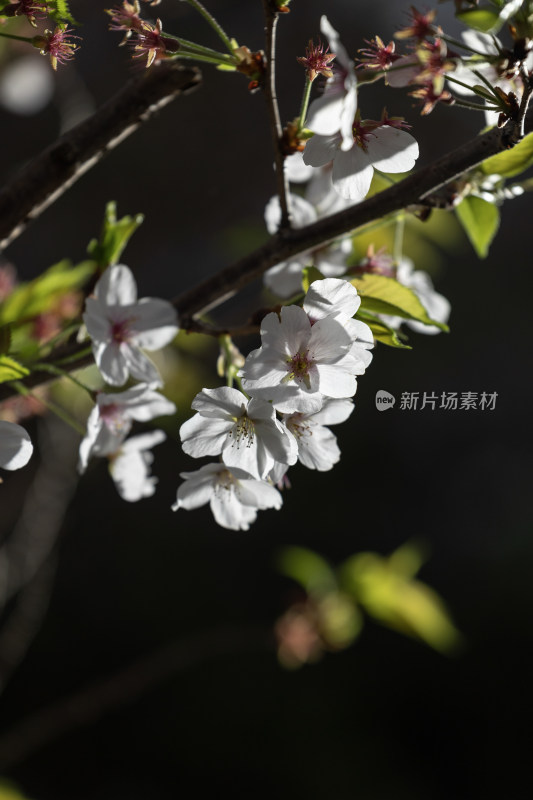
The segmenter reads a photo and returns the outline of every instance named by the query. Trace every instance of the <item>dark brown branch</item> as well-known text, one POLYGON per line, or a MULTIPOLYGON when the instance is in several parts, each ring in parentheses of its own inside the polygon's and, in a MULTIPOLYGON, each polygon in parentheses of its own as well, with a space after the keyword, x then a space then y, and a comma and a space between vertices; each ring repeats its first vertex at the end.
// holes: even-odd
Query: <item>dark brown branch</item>
POLYGON ((290 228, 290 217, 289 188, 284 165, 285 156, 282 151, 282 129, 277 99, 275 82, 276 76, 276 31, 279 13, 273 6, 272 0, 263 0, 265 20, 266 54, 266 72, 263 87, 266 100, 274 152, 277 189, 280 203, 281 213, 280 229, 290 228))
POLYGON ((201 83, 201 73, 195 68, 185 68, 176 62, 160 62, 131 81, 91 116, 69 131, 27 165, 0 193, 0 249, 6 247, 21 233, 25 226, 64 193, 69 187, 112 149, 175 97, 193 90, 201 83))
MULTIPOLYGON (((233 265, 222 270, 174 299, 173 303, 180 317, 180 327, 184 330, 194 330, 197 324, 195 317, 220 304, 263 274, 267 269, 291 257, 331 241, 361 226, 407 207, 426 204, 428 197, 450 182, 491 156, 508 149, 505 143, 516 123, 509 122, 503 129, 493 129, 443 156, 435 162, 419 170, 388 189, 356 205, 302 228, 286 230, 282 235, 273 236, 262 246, 233 265)), ((77 356, 87 345, 72 344, 65 346, 48 358, 49 363, 57 363, 60 358, 68 357, 72 359, 65 366, 70 372, 92 363, 92 356, 77 356)), ((21 382, 29 388, 50 380, 50 373, 36 371, 21 382)), ((15 391, 5 383, 0 388, 0 401, 12 396, 15 391)), ((533 130, 533 118, 527 115, 525 133, 533 130)))

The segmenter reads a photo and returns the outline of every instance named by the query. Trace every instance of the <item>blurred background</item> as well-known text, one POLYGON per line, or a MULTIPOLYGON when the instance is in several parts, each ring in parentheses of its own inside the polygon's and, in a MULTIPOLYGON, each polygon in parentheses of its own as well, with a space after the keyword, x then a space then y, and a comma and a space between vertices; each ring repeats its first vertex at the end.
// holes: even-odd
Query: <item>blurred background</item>
MULTIPOLYGON (((26 423, 38 452, 23 471, 2 475, 2 577, 8 552, 29 580, 21 596, 8 598, 0 629, 0 758, 6 798, 21 794, 36 800, 141 800, 210 795, 226 789, 233 797, 410 800, 531 796, 527 787, 533 602, 531 495, 530 201, 527 195, 503 206, 501 228, 487 259, 480 262, 453 217, 435 215, 426 234, 421 222, 405 249, 453 305, 449 335, 410 335, 411 352, 378 347, 371 367, 360 381, 350 422, 335 430, 344 457, 331 472, 318 474, 295 466, 282 512, 261 512, 251 531, 234 533, 215 526, 209 510, 171 512, 181 472, 199 466, 181 452, 178 432, 198 388, 218 385, 215 344, 185 336, 168 366, 169 390, 179 406, 179 417, 165 421, 168 440, 155 452, 156 496, 132 505, 120 500, 103 463, 94 463, 79 482, 75 470, 79 437, 59 421, 39 418, 26 423), (444 655, 367 617, 354 646, 293 670, 280 666, 272 633, 276 620, 302 595, 298 585, 278 571, 279 551, 292 544, 315 550, 334 566, 365 550, 386 556, 410 540, 421 543, 426 556, 419 578, 441 594, 464 642, 454 655, 444 655), (498 392, 494 411, 376 410, 374 396, 380 388, 390 392, 498 392)), ((140 296, 174 296, 265 241, 263 209, 275 189, 270 138, 262 96, 246 92, 246 79, 205 68, 202 89, 172 103, 79 181, 4 252, 24 281, 64 257, 82 261, 88 241, 99 233, 106 201, 117 201, 119 215, 143 212, 145 219, 123 259, 136 273, 140 296)), ((109 30, 103 2, 72 0, 83 41, 75 60, 53 75, 46 60, 21 45, 0 40, 0 173, 4 182, 31 157, 116 92, 140 66, 109 30), (21 108, 9 95, 9 69, 31 58, 30 86, 41 85, 42 107, 21 108)), ((376 33, 387 42, 407 18, 408 3, 294 0, 279 26, 278 91, 284 121, 298 113, 304 74, 295 59, 317 33, 324 11, 352 54, 376 33)), ((390 114, 406 116, 420 145, 420 166, 477 134, 484 120, 462 109, 443 107, 423 118, 412 97, 377 86, 364 92, 364 116, 376 117, 385 103, 390 114)), ((262 2, 210 0, 206 3, 231 35, 254 50, 263 47, 262 2)), ((143 15, 160 16, 167 31, 216 48, 212 32, 186 3, 166 0, 143 15)), ((259 284, 222 309, 218 319, 242 322, 258 303, 259 284)), ((439 21, 454 35, 453 2, 439 6, 439 21)), ((239 343, 245 352, 257 345, 253 338, 239 343)))

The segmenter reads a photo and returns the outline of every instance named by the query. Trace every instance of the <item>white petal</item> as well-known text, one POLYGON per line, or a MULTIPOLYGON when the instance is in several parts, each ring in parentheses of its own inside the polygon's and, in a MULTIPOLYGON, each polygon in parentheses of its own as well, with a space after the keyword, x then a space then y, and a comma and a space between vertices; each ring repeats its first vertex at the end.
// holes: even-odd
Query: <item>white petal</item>
POLYGON ((130 331, 137 345, 150 351, 159 349, 170 343, 178 332, 177 319, 177 314, 171 303, 162 299, 152 298, 142 298, 136 306, 134 319, 130 326, 130 331))
POLYGON ((132 344, 122 343, 121 350, 126 359, 131 376, 138 380, 159 386, 164 385, 161 376, 156 366, 142 351, 132 344))
POLYGON ((256 509, 243 505, 236 496, 234 488, 227 490, 217 491, 213 496, 210 503, 211 509, 216 522, 224 528, 232 530, 248 530, 250 526, 255 520, 257 516, 256 509))
POLYGON ((352 344, 352 339, 342 324, 331 317, 324 317, 316 322, 313 326, 309 347, 310 353, 316 362, 334 363, 340 359, 352 344))
POLYGON ((122 452, 126 453, 151 450, 155 446, 166 440, 166 435, 164 431, 158 429, 153 431, 131 437, 126 440, 121 447, 122 452))
POLYGON ((310 286, 303 304, 304 309, 311 319, 317 320, 329 315, 344 315, 350 318, 355 314, 360 305, 361 301, 354 286, 345 280, 332 278, 316 281, 310 286))
POLYGON ((285 172, 289 181, 295 183, 302 183, 308 181, 311 177, 313 173, 313 168, 305 164, 303 160, 303 153, 299 152, 295 152, 287 157, 284 162, 285 172))
POLYGON ((327 164, 334 159, 340 146, 342 139, 338 134, 328 136, 315 134, 306 144, 303 157, 305 164, 315 167, 321 167, 327 164))
POLYGON ((228 440, 228 436, 234 425, 234 422, 217 419, 209 419, 196 413, 192 418, 183 423, 180 429, 180 435, 184 452, 195 458, 220 454, 224 446, 228 440))
POLYGON ((243 407, 247 406, 247 400, 243 393, 236 389, 229 387, 219 387, 214 389, 204 389, 197 394, 192 403, 192 408, 196 411, 200 412, 202 416, 223 419, 228 421, 234 424, 234 417, 241 416, 243 407))
POLYGON ((287 299, 301 292, 302 288, 302 275, 305 264, 303 260, 294 259, 290 261, 280 263, 266 271, 263 278, 264 283, 273 294, 280 298, 287 299))
POLYGON ((153 496, 155 489, 157 479, 149 475, 149 464, 151 460, 147 456, 151 455, 132 450, 127 452, 123 450, 111 461, 109 469, 119 495, 128 502, 135 502, 145 497, 153 496))
POLYGON ((94 293, 97 299, 108 305, 126 305, 135 303, 137 299, 137 289, 135 280, 131 271, 127 266, 121 265, 115 265, 107 268, 97 283, 95 287, 94 293))
POLYGON ((382 171, 394 173, 407 171, 412 169, 419 154, 418 142, 406 131, 388 126, 382 126, 375 130, 368 142, 368 155, 374 167, 382 171))
POLYGON ((122 350, 122 345, 116 342, 107 342, 93 347, 93 352, 97 366, 106 382, 112 386, 122 386, 127 380, 129 376, 129 370, 126 356, 122 350))
POLYGON ((283 503, 282 497, 278 490, 269 484, 263 481, 251 480, 242 480, 237 491, 238 496, 243 504, 254 506, 261 510, 272 508, 279 510, 283 503))
POLYGON ((354 71, 354 65, 347 52, 340 40, 338 32, 333 28, 326 15, 322 15, 320 22, 320 30, 328 39, 331 52, 335 53, 338 61, 347 71, 354 71))
POLYGON ((25 466, 31 457, 33 450, 33 446, 29 436, 25 429, 15 423, 0 420, 0 467, 9 470, 16 470, 25 466))
POLYGON ((366 153, 359 146, 355 145, 348 151, 338 151, 333 165, 332 180, 334 188, 343 198, 358 202, 362 200, 368 194, 373 174, 373 168, 366 153))
POLYGON ((176 503, 172 507, 173 511, 182 508, 189 510, 196 509, 210 502, 215 490, 215 482, 216 478, 212 473, 206 472, 202 473, 203 467, 195 473, 184 473, 192 476, 181 485, 178 490, 176 503))
POLYGON ((320 380, 319 386, 322 393, 329 397, 338 398, 348 398, 354 395, 356 391, 357 385, 355 377, 334 365, 321 364, 317 367, 320 380))
MULTIPOLYGON (((341 128, 341 123, 345 106, 345 94, 341 89, 340 93, 337 88, 332 91, 326 87, 324 94, 312 101, 309 107, 306 123, 306 127, 313 131, 315 135, 311 141, 318 135, 322 137, 328 137, 335 136, 340 144, 342 137, 337 135, 341 128)), ((308 149, 308 142, 304 154, 304 164, 315 166, 319 165, 309 160, 305 155, 308 149)), ((331 160, 331 156, 326 160, 331 160)))
POLYGON ((298 438, 299 452, 299 461, 305 466, 310 469, 315 469, 319 471, 329 471, 340 459, 340 453, 335 435, 327 428, 320 425, 315 425, 310 429, 298 438))
POLYGON ((313 421, 321 425, 328 425, 339 424, 347 420, 353 411, 354 405, 352 399, 327 399, 319 412, 312 417, 313 421))

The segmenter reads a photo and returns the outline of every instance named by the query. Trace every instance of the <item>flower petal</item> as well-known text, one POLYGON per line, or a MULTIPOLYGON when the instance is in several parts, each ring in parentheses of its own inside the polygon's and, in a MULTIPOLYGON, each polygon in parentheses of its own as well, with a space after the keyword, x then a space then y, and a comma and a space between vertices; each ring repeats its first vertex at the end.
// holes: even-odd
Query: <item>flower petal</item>
POLYGON ((16 470, 25 466, 29 460, 33 452, 33 446, 29 436, 25 429, 18 424, 6 421, 0 421, 0 467, 9 470, 16 470))

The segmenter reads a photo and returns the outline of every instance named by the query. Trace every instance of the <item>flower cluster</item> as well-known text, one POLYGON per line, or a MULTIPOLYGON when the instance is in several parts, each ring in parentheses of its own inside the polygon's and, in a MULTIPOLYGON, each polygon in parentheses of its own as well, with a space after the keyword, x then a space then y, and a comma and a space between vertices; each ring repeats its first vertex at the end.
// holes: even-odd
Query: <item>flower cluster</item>
POLYGON ((330 278, 313 282, 307 293, 302 306, 284 306, 279 314, 272 312, 264 318, 261 328, 261 347, 249 354, 239 374, 241 390, 229 387, 205 389, 197 395, 192 406, 197 414, 181 426, 180 434, 184 451, 193 457, 220 456, 221 463, 204 466, 197 473, 184 473, 174 508, 196 508, 209 502, 217 523, 231 529, 248 529, 259 509, 280 507, 283 499, 274 485, 283 481, 289 468, 298 461, 309 468, 323 471, 331 469, 341 456, 334 435, 326 426, 341 423, 351 414, 358 378, 371 362, 372 333, 366 324, 353 318, 361 302, 356 290, 347 280, 330 278))
POLYGON ((133 501, 153 494, 155 479, 149 476, 148 467, 151 462, 150 447, 164 440, 165 434, 160 431, 126 440, 134 421, 147 422, 157 417, 175 413, 176 406, 157 391, 163 384, 157 366, 144 354, 143 349, 151 351, 160 349, 171 342, 178 331, 176 312, 169 302, 155 298, 143 298, 138 301, 136 283, 130 269, 123 265, 115 265, 107 268, 96 285, 92 296, 87 299, 83 319, 91 340, 95 361, 104 380, 113 387, 121 387, 132 377, 142 382, 127 390, 110 394, 98 391, 95 405, 88 419, 87 433, 80 446, 79 471, 84 472, 92 455, 110 458, 110 472, 123 499, 133 501))

